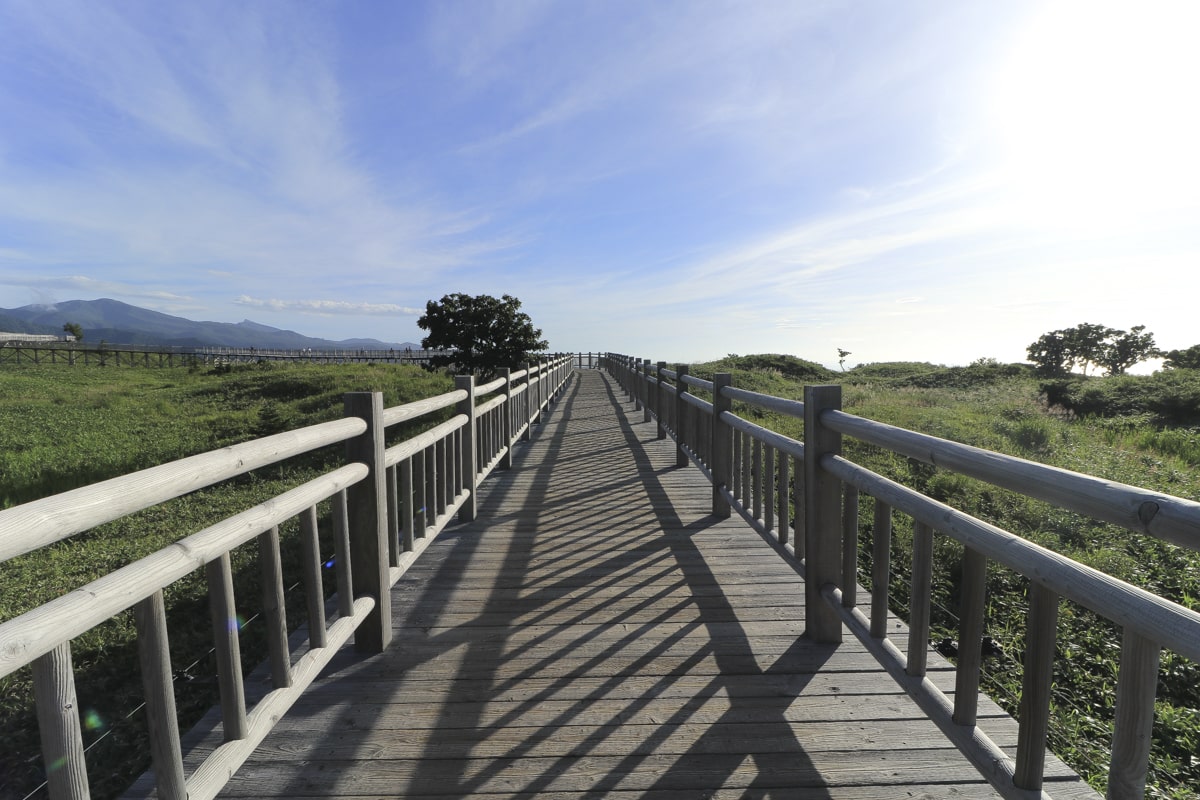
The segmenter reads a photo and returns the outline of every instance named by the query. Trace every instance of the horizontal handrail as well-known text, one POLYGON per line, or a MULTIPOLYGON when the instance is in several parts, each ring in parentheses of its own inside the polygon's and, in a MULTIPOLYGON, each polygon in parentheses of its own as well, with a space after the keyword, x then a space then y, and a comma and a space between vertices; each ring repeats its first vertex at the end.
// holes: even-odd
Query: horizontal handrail
POLYGON ((74 638, 261 533, 330 497, 367 476, 367 467, 351 463, 202 530, 10 620, 0 624, 0 678, 7 675, 53 649, 56 645, 74 638))
POLYGON ((993 560, 1120 625, 1137 631, 1153 641, 1162 644, 1200 663, 1200 614, 1045 548, 926 496, 839 456, 824 456, 820 465, 831 474, 939 531, 993 560))
POLYGON ((466 398, 468 393, 464 390, 455 390, 435 396, 386 409, 383 413, 383 424, 388 428, 402 422, 420 417, 438 410, 452 406, 466 398))
POLYGON ((472 518, 478 483, 495 468, 510 465, 513 446, 561 393, 572 372, 573 355, 555 356, 479 385, 470 377, 455 379, 461 388, 387 409, 378 392, 346 395, 347 418, 279 434, 201 454, 0 511, 0 562, 198 489, 337 443, 345 444, 346 463, 216 523, 0 624, 0 678, 32 663, 45 762, 66 765, 49 776, 51 797, 87 791, 80 726, 69 722, 74 683, 70 652, 71 640, 131 607, 135 610, 150 728, 158 731, 152 749, 159 796, 212 797, 344 641, 353 635, 359 647, 379 649, 390 641, 390 587, 453 517, 472 518), (223 722, 229 740, 205 759, 190 779, 183 776, 166 639, 163 590, 200 567, 206 572, 212 599, 223 722), (271 617, 268 645, 274 689, 247 715, 242 691, 229 552, 257 537, 263 570, 276 573, 265 613, 271 617), (303 547, 311 649, 293 662, 288 652, 278 527, 299 517, 303 547), (326 625, 323 602, 321 557, 317 550, 318 503, 331 501, 339 618, 326 625), (383 444, 387 428, 452 408, 453 416, 388 448, 383 444))
POLYGON ((282 433, 200 454, 114 478, 0 511, 0 530, 7 532, 0 539, 0 562, 62 540, 80 532, 267 465, 358 436, 365 431, 365 424, 361 419, 347 418, 282 433))
POLYGON ((602 363, 648 420, 656 420, 660 437, 675 440, 678 467, 692 462, 713 484, 713 515, 728 516, 734 509, 763 535, 778 535, 777 547, 798 557, 812 590, 806 595, 806 631, 819 641, 840 641, 843 624, 882 647, 870 648, 894 674, 899 652, 886 640, 892 510, 907 514, 914 522, 908 656, 903 668, 913 687, 939 696, 921 704, 942 725, 956 726, 949 734, 1005 797, 1040 796, 1046 729, 1049 719, 1057 598, 1061 597, 1101 615, 1123 629, 1109 787, 1111 797, 1140 797, 1146 779, 1160 649, 1200 662, 1200 613, 1080 563, 854 464, 841 455, 842 435, 1103 521, 1200 551, 1200 503, 945 440, 847 414, 840 409, 840 387, 806 387, 804 403, 733 387, 730 373, 716 374, 712 383, 690 376, 686 365, 649 374, 646 360, 608 353, 602 363), (980 669, 979 658, 960 657, 953 704, 923 677, 928 646, 933 536, 946 535, 964 545, 961 652, 969 653, 983 638, 986 565, 990 560, 1030 580, 1030 615, 1016 766, 994 768, 995 746, 974 728, 980 669), (856 611, 859 492, 874 496, 871 620, 856 611), (734 400, 804 421, 804 443, 737 416, 731 408, 734 400), (712 405, 689 393, 688 386, 715 392, 712 405), (658 377, 675 379, 675 387, 659 386, 658 377))
POLYGON ((385 463, 389 468, 444 439, 452 433, 466 426, 470 420, 468 416, 460 414, 426 431, 389 448, 385 452, 385 463))
POLYGON ((729 425, 732 429, 744 432, 781 452, 800 459, 804 458, 804 444, 799 441, 748 421, 730 412, 726 411, 721 414, 721 421, 729 425))
POLYGON ((830 410, 822 413, 822 423, 831 429, 932 465, 944 468, 1046 501, 1064 508, 1130 529, 1139 531, 1200 551, 1200 503, 994 452, 869 420, 840 411, 830 410))
POLYGON ((785 415, 802 419, 804 415, 804 405, 801 401, 786 399, 729 386, 722 389, 722 395, 732 400, 738 400, 751 405, 780 413, 785 415))

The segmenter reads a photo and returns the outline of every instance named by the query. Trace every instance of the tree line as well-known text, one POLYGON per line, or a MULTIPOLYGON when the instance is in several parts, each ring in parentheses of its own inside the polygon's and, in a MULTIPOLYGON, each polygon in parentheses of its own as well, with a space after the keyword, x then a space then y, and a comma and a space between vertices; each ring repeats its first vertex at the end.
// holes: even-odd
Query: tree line
POLYGON ((1083 323, 1073 327, 1051 331, 1042 335, 1027 348, 1027 355, 1041 375, 1057 377, 1066 376, 1078 368, 1085 376, 1091 368, 1104 370, 1107 375, 1121 375, 1134 365, 1152 358, 1165 358, 1164 367, 1168 369, 1200 369, 1200 344, 1186 349, 1165 351, 1157 347, 1153 334, 1147 331, 1145 325, 1134 326, 1128 331, 1090 323, 1083 323))

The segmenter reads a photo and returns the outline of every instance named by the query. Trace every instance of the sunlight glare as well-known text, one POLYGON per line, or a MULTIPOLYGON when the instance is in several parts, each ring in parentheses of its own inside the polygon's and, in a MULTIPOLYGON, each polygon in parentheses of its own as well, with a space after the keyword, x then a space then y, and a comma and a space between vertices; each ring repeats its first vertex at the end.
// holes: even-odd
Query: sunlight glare
POLYGON ((1194 44, 1200 31, 1200 3, 1182 2, 1112 3, 1059 2, 1034 19, 998 76, 993 110, 1004 153, 1004 167, 1014 212, 1035 224, 1100 230, 1116 224, 1143 228, 1154 225, 1157 216, 1196 209, 1200 182, 1200 106, 1195 101, 1195 78, 1200 75, 1200 49, 1194 44))

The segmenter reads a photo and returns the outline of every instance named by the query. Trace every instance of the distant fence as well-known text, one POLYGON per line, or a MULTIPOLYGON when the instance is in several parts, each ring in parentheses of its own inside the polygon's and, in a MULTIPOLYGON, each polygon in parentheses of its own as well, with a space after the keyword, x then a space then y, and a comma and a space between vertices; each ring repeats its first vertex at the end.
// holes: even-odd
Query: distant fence
MULTIPOLYGON (((435 356, 450 355, 453 351, 409 348, 380 350, 358 349, 294 349, 207 347, 160 347, 81 342, 9 340, 0 342, 0 365, 11 364, 152 367, 160 368, 266 362, 317 363, 367 363, 424 364, 435 356)), ((597 369, 603 353, 570 353, 572 366, 581 369, 597 369)))
POLYGON ((1051 551, 859 466, 842 456, 842 436, 850 436, 907 458, 954 472, 1194 550, 1200 550, 1200 503, 971 447, 854 416, 841 411, 841 386, 806 386, 803 403, 736 388, 727 373, 706 381, 660 362, 607 353, 603 363, 649 420, 657 420, 660 437, 676 440, 678 466, 695 463, 713 484, 713 515, 728 517, 733 510, 803 562, 806 582, 806 629, 817 641, 840 642, 846 624, 1005 797, 1041 797, 1060 597, 1085 607, 1123 628, 1109 779, 1108 798, 1142 798, 1146 784, 1161 651, 1164 647, 1200 663, 1200 614, 1051 551), (1015 763, 976 726, 988 561, 1001 565, 1029 579, 1030 605, 1015 763), (952 700, 925 678, 929 642, 934 536, 947 536, 964 545, 956 689, 952 700), (909 633, 905 654, 887 636, 893 509, 914 520, 909 633), (860 493, 874 497, 870 617, 856 608, 860 493), (734 401, 804 420, 804 443, 766 428, 732 412, 734 401))
POLYGON ((207 347, 181 347, 130 345, 116 345, 104 343, 33 342, 21 340, 0 343, 0 364, 34 364, 159 367, 163 368, 202 365, 267 362, 330 363, 376 362, 383 363, 426 363, 433 356, 445 354, 449 351, 404 348, 383 350, 333 349, 335 350, 207 347))
POLYGON ((133 607, 158 798, 212 798, 351 635, 358 650, 380 652, 391 640, 390 588, 452 518, 474 519, 477 487, 495 468, 510 466, 515 442, 526 438, 571 378, 574 355, 540 360, 481 385, 470 376, 457 378, 454 391, 387 409, 380 393, 347 393, 343 419, 274 435, 176 461, 0 511, 0 563, 177 497, 331 445, 345 446, 344 464, 10 620, 0 624, 0 678, 30 666, 49 794, 53 798, 87 798, 89 790, 70 641, 133 607), (185 775, 169 653, 164 589, 201 567, 209 588, 224 740, 191 775, 185 775), (263 579, 272 690, 247 710, 229 552, 256 539, 263 579), (279 525, 299 518, 309 639, 298 652, 289 648, 280 553, 279 525), (331 500, 327 523, 333 530, 336 613, 327 620, 318 539, 318 504, 331 500), (403 441, 385 448, 385 431, 399 424, 424 419, 443 409, 455 409, 451 418, 403 441))

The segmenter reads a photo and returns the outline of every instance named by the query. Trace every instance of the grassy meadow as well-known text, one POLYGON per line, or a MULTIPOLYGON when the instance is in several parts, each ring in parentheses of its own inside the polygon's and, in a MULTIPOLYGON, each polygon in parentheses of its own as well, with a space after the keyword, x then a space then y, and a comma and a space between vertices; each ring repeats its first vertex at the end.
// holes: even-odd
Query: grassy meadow
MULTIPOLYGON (((250 366, 221 370, 18 367, 0 371, 0 507, 18 503, 252 437, 339 417, 343 391, 381 390, 388 406, 452 388, 448 378, 403 365, 250 366)), ((1060 404, 1048 405, 1043 384, 1023 367, 984 361, 960 369, 913 363, 867 365, 841 373, 787 356, 736 356, 691 367, 694 375, 731 371, 736 386, 799 399, 804 383, 843 383, 843 407, 850 413, 1017 456, 1193 499, 1200 499, 1200 374, 1180 370, 1167 377, 1092 379, 1049 388, 1060 404)), ((1059 552, 1200 611, 1200 556, 900 457, 846 442, 850 459, 1059 552)), ((306 478, 341 454, 331 451, 283 468, 262 470, 211 490, 200 491, 5 564, 0 594, 0 621, 20 613, 306 478)), ((1119 646, 1117 630, 1082 609, 1064 603, 1060 616, 1051 748, 1098 788, 1105 782, 1119 646)), ((117 752, 146 751, 131 615, 127 614, 73 642, 86 744, 98 741, 88 756, 97 798, 118 793, 134 774, 105 775, 117 752)), ((1149 797, 1182 799, 1200 796, 1200 666, 1163 652, 1149 797)), ((170 588, 172 645, 183 728, 214 702, 207 602, 201 574, 170 588)), ((1022 578, 991 565, 987 630, 1002 651, 985 662, 985 688, 1003 707, 1016 712, 1028 593, 1022 578)), ((0 681, 0 798, 22 798, 42 780, 28 669, 0 681)), ((960 546, 939 536, 936 551, 933 640, 955 637, 960 546)), ((258 599, 254 545, 234 553, 240 611, 251 620, 258 599)), ((907 601, 910 524, 896 514, 892 598, 901 605, 907 601)), ((800 439, 802 423, 753 409, 740 409, 750 419, 800 439)), ((869 580, 870 499, 862 499, 860 563, 864 584, 869 580)), ((252 669, 264 656, 252 623, 244 627, 244 667, 252 669)), ((289 593, 289 619, 300 623, 305 600, 299 586, 289 593)), ((294 565, 285 565, 285 582, 296 583, 294 565)))
MULTIPOLYGON (((452 380, 411 366, 358 364, 313 366, 258 364, 214 369, 38 366, 30 365, 0 369, 0 507, 5 507, 252 438, 341 417, 344 391, 382 391, 388 406, 451 390, 452 380)), ((325 465, 340 463, 341 449, 335 446, 281 467, 265 468, 116 521, 5 563, 0 591, 0 621, 4 621, 312 477, 325 465)), ((149 764, 132 612, 127 612, 71 642, 93 797, 115 797, 149 764), (114 773, 112 764, 130 764, 114 773)), ((165 590, 181 729, 187 730, 216 700, 207 589, 202 570, 165 590)), ((30 669, 0 679, 0 800, 24 798, 45 779, 33 711, 30 669)), ((255 619, 260 603, 257 551, 252 541, 232 553, 239 615, 246 621, 242 629, 243 669, 251 670, 265 658, 265 641, 255 619)), ((282 528, 290 629, 304 621, 305 600, 298 570, 297 524, 293 521, 282 528)), ((323 531, 324 552, 331 553, 327 532, 323 531)))
MULTIPOLYGON (((1025 367, 985 361, 952 369, 924 363, 870 364, 840 373, 808 362, 776 356, 735 356, 691 367, 690 372, 708 378, 715 372, 732 372, 734 386, 802 400, 804 383, 842 383, 844 409, 849 413, 971 445, 1193 500, 1200 500, 1200 372, 1180 370, 1148 376, 1078 379, 1045 385, 1025 367), (1048 404, 1047 391, 1063 405, 1048 404)), ((1200 612, 1200 554, 1196 553, 847 439, 846 456, 866 467, 1053 550, 1200 612)), ((1106 783, 1120 642, 1116 626, 1082 608, 1063 602, 1060 613, 1050 748, 1102 792, 1106 783)), ((1161 666, 1148 798, 1200 798, 1200 666, 1164 650, 1161 666)), ((1028 600, 1026 582, 1014 573, 989 565, 987 633, 999 643, 1002 652, 984 661, 984 689, 1014 716, 1017 712, 1028 600)), ((936 537, 932 642, 956 638, 961 546, 946 537, 936 537)), ((907 619, 912 520, 896 513, 891 594, 894 612, 907 619)), ((860 583, 870 586, 872 501, 864 496, 860 510, 860 583)), ((734 410, 765 426, 802 440, 803 422, 746 407, 734 410)))

